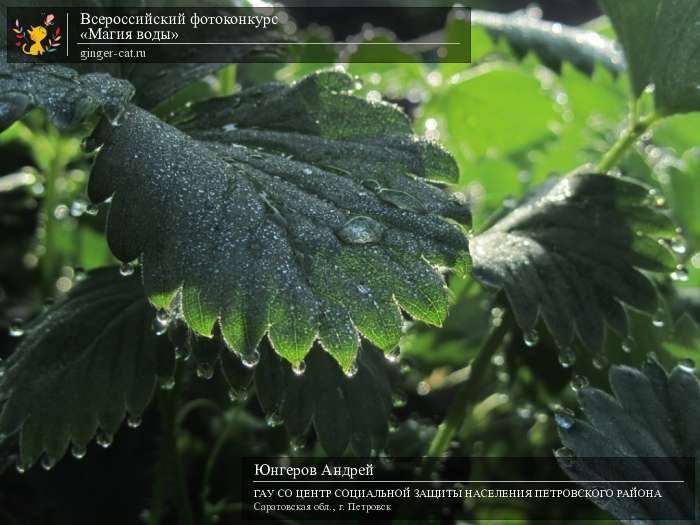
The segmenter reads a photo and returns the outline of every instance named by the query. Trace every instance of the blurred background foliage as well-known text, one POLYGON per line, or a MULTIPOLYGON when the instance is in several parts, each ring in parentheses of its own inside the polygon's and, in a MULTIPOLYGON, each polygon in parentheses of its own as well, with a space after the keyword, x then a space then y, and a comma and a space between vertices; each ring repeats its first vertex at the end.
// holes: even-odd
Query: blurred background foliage
MULTIPOLYGON (((362 81, 362 97, 387 99, 401 105, 414 121, 416 132, 444 145, 456 156, 462 177, 455 188, 472 204, 475 232, 512 207, 532 186, 600 159, 623 129, 629 96, 626 78, 598 65, 587 73, 566 62, 553 71, 532 53, 518 54, 503 40, 496 41, 481 27, 472 28, 472 64, 368 64, 355 61, 365 51, 361 42, 395 38, 381 29, 353 26, 353 20, 329 20, 306 31, 308 40, 352 35, 359 45, 355 54, 345 57, 326 56, 362 81)), ((80 136, 63 136, 46 124, 41 112, 35 112, 0 136, 0 322, 10 329, 0 332, 0 358, 9 355, 17 341, 10 335, 16 323, 32 318, 50 301, 66 293, 82 271, 114 263, 103 236, 105 213, 90 206, 84 197, 91 161, 80 149, 80 136)), ((652 318, 633 314, 633 341, 608 337, 607 361, 638 365, 648 352, 655 352, 665 364, 696 354, 700 343, 700 209, 700 113, 668 117, 625 157, 619 171, 656 188, 659 201, 683 228, 674 239, 665 239, 684 262, 685 269, 659 283, 666 306, 652 318)), ((101 524, 151 522, 161 515, 167 523, 173 516, 173 505, 157 506, 150 495, 158 475, 157 450, 160 423, 156 411, 150 409, 139 432, 123 428, 108 452, 92 445, 81 462, 68 458, 47 474, 37 467, 21 477, 8 467, 0 479, 0 523, 94 523, 97 515, 101 524)), ((577 362, 562 367, 556 346, 542 329, 538 344, 529 348, 516 333, 496 355, 478 405, 462 428, 451 452, 468 456, 548 456, 560 446, 550 409, 554 403, 574 408, 574 389, 586 383, 606 389, 606 364, 577 348, 577 362)), ((386 455, 422 455, 442 418, 490 326, 502 322, 504 299, 470 280, 454 279, 449 282, 454 304, 444 328, 408 325, 401 349, 400 373, 386 455)), ((178 413, 178 446, 183 455, 192 498, 209 522, 236 523, 237 459, 245 455, 322 454, 312 435, 291 445, 283 427, 267 424, 254 396, 239 396, 232 404, 223 377, 204 382, 193 375, 184 384, 186 403, 178 413)), ((187 87, 156 109, 162 119, 186 102, 234 93, 245 87, 274 79, 290 82, 329 64, 232 65, 187 87)), ((519 0, 471 2, 471 7, 505 12, 528 8, 528 15, 580 26, 611 38, 614 32, 593 1, 549 0, 534 8, 519 0)), ((474 519, 529 519, 541 510, 493 503, 471 509, 474 519)), ((576 518, 577 504, 547 508, 554 523, 576 518)), ((410 9, 396 10, 416 36, 431 32, 434 27, 410 18, 410 9)), ((464 20, 450 19, 444 22, 446 32, 463 30, 464 20)), ((515 479, 528 474, 508 471, 503 475, 515 479)), ((166 484, 155 491, 172 491, 166 484)))

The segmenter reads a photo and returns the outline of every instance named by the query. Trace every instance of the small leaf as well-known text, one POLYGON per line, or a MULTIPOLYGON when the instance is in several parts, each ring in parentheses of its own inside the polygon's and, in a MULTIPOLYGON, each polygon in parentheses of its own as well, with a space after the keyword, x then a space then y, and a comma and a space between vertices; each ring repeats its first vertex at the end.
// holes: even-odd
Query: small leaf
POLYGON ((303 436, 313 426, 324 449, 329 456, 341 456, 350 445, 357 456, 369 456, 372 450, 381 450, 388 434, 388 418, 392 408, 392 397, 388 366, 381 352, 375 348, 362 347, 357 359, 357 373, 348 378, 330 356, 319 347, 315 347, 307 356, 304 373, 300 375, 295 374, 289 364, 281 359, 268 347, 264 345, 260 364, 256 367, 255 382, 258 398, 270 422, 283 423, 293 437, 303 436))
POLYGON ((104 73, 93 73, 82 76, 72 69, 52 64, 8 63, 4 49, 0 53, 0 132, 6 128, 36 106, 43 107, 52 123, 62 129, 72 129, 100 109, 110 115, 119 114, 122 106, 133 95, 133 88, 127 81, 115 79, 104 73))
POLYGON ((543 63, 556 71, 560 70, 562 62, 567 61, 588 74, 592 74, 595 64, 599 63, 614 74, 624 70, 624 57, 615 43, 593 32, 542 20, 526 11, 518 11, 508 14, 503 14, 477 10, 471 10, 471 22, 474 26, 483 27, 496 37, 504 37, 518 55, 523 55, 532 50, 543 63))
POLYGON ((139 277, 123 278, 114 267, 93 272, 83 281, 77 284, 66 299, 53 305, 30 324, 21 343, 5 364, 5 372, 0 381, 0 400, 3 404, 0 414, 0 434, 8 434, 20 430, 21 465, 28 468, 45 453, 54 462, 64 455, 70 441, 83 449, 99 429, 112 435, 118 430, 126 414, 136 417, 140 416, 152 397, 160 361, 167 361, 171 349, 166 337, 157 337, 152 327, 154 311, 145 298, 139 277))
MULTIPOLYGON (((622 458, 625 464, 608 461, 579 463, 563 458, 559 461, 561 467, 571 478, 589 486, 584 480, 634 480, 683 479, 683 474, 669 463, 660 463, 653 458, 696 458, 700 450, 700 382, 689 364, 681 363, 668 374, 651 356, 641 370, 624 366, 611 367, 609 377, 614 397, 596 388, 583 388, 578 393, 579 402, 588 421, 572 419, 571 423, 558 428, 562 443, 578 458, 622 458), (586 472, 575 468, 576 464, 586 466, 586 472)), ((670 520, 674 516, 682 520, 694 511, 686 506, 695 499, 685 484, 673 489, 673 497, 655 499, 653 512, 643 503, 644 499, 612 498, 594 502, 621 520, 629 520, 633 515, 638 523, 659 523, 657 516, 663 515, 670 520)), ((700 510, 696 503, 695 516, 700 510)))
POLYGON ((355 81, 340 72, 322 72, 290 86, 269 83, 238 95, 197 104, 179 119, 181 132, 141 109, 130 105, 119 127, 102 121, 94 136, 95 143, 104 144, 96 160, 88 191, 95 203, 113 195, 106 234, 115 256, 126 262, 142 256, 146 291, 158 308, 181 308, 186 321, 196 333, 210 337, 217 321, 228 344, 240 354, 250 354, 267 332, 276 351, 293 364, 300 363, 317 337, 346 370, 354 358, 360 333, 385 351, 395 347, 401 334, 402 318, 397 304, 415 318, 439 325, 447 313, 446 287, 435 265, 465 268, 469 265, 465 230, 442 217, 469 224, 469 209, 430 182, 457 178, 455 161, 437 145, 414 138, 407 117, 392 105, 367 102, 350 94, 355 81), (401 191, 423 206, 418 211, 381 199, 381 188, 401 191))
POLYGON ((649 189, 629 180, 601 175, 580 173, 552 180, 530 196, 518 207, 486 231, 472 239, 470 244, 474 263, 473 275, 487 285, 504 288, 518 322, 524 331, 532 331, 541 318, 559 345, 568 347, 576 336, 592 351, 601 352, 604 338, 604 321, 621 331, 626 329, 622 303, 646 312, 654 312, 657 304, 657 293, 652 283, 640 270, 656 272, 673 271, 675 260, 670 250, 655 240, 659 235, 673 231, 671 220, 648 203, 649 189))

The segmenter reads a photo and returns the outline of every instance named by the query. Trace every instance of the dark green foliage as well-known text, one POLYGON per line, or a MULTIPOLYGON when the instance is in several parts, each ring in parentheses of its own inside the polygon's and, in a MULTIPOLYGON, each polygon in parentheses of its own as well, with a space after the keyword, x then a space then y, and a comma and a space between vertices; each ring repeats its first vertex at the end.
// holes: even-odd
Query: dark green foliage
POLYGON ((352 377, 347 377, 333 359, 317 345, 312 349, 307 359, 305 373, 296 375, 289 364, 280 358, 269 348, 264 348, 261 361, 256 370, 255 380, 259 401, 273 424, 283 422, 292 436, 303 437, 312 425, 326 453, 331 456, 341 456, 349 445, 356 455, 362 457, 382 449, 388 433, 388 417, 392 409, 392 390, 388 365, 381 351, 368 345, 360 350, 357 361, 357 370, 352 377))
POLYGON ((151 400, 160 364, 172 362, 172 350, 166 338, 157 336, 152 327, 155 312, 145 299, 138 275, 124 279, 115 268, 107 268, 90 274, 74 288, 66 299, 51 306, 27 327, 24 339, 4 365, 4 373, 0 381, 0 399, 3 403, 0 419, 0 433, 7 435, 20 430, 20 463, 27 469, 45 453, 50 463, 63 457, 71 441, 78 450, 83 450, 99 429, 109 435, 116 433, 126 415, 138 419, 151 400))
MULTIPOLYGON (((593 388, 585 388, 579 391, 578 398, 587 420, 575 420, 569 428, 560 428, 559 432, 563 444, 577 457, 593 457, 628 458, 624 465, 624 472, 612 472, 615 463, 601 463, 600 469, 584 462, 586 468, 582 469, 579 464, 568 460, 569 454, 559 452, 561 468, 575 480, 602 480, 625 479, 634 480, 657 479, 661 474, 667 479, 683 479, 681 473, 658 472, 654 470, 668 467, 644 459, 658 457, 696 458, 700 451, 700 383, 691 364, 681 363, 668 373, 658 363, 654 357, 649 357, 641 370, 624 366, 611 367, 609 378, 614 397, 603 391, 593 388)), ((621 520, 637 517, 640 523, 660 523, 651 518, 652 514, 643 499, 614 498, 597 504, 621 520)), ((657 512, 660 506, 670 515, 683 516, 681 499, 665 498, 652 503, 657 512)), ((673 491, 683 491, 683 486, 673 491)))
POLYGON ((524 11, 518 11, 508 14, 502 14, 478 10, 471 10, 471 23, 475 26, 483 27, 497 38, 505 38, 518 55, 522 56, 531 51, 535 53, 542 62, 553 69, 559 71, 563 62, 569 62, 582 71, 592 75, 596 63, 602 64, 605 68, 614 73, 624 70, 625 65, 623 56, 616 44, 594 32, 541 20, 524 11))
POLYGON ((657 294, 653 284, 640 270, 655 272, 671 272, 675 265, 673 253, 656 239, 673 231, 672 223, 664 213, 653 207, 648 188, 630 180, 596 174, 579 173, 552 180, 528 196, 518 207, 470 242, 474 265, 473 275, 488 285, 504 288, 522 330, 531 332, 541 319, 561 347, 569 347, 577 337, 591 351, 600 352, 603 348, 605 323, 623 335, 628 331, 623 304, 647 312, 654 312, 657 307, 657 294))
POLYGON ((90 140, 101 147, 89 185, 90 198, 97 203, 113 196, 106 233, 114 254, 124 262, 143 256, 145 290, 159 308, 181 308, 189 327, 203 335, 210 335, 218 319, 226 342, 241 355, 251 354, 267 331, 275 350, 295 365, 302 361, 316 336, 346 370, 352 365, 358 342, 358 331, 387 352, 399 342, 402 320, 396 302, 412 316, 438 326, 446 316, 447 302, 442 277, 429 263, 467 269, 467 243, 462 227, 443 221, 442 216, 469 225, 469 209, 430 182, 457 178, 454 160, 436 145, 413 138, 407 117, 392 105, 371 103, 351 95, 355 81, 340 73, 322 72, 289 86, 268 84, 229 98, 216 99, 196 105, 180 119, 181 132, 133 105, 126 109, 117 127, 104 120, 90 140))

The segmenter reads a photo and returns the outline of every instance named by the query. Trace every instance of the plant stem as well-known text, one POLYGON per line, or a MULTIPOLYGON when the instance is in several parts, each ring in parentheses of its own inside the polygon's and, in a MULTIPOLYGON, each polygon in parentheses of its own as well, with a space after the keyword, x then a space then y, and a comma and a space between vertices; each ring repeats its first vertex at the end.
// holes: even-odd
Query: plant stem
POLYGON ((604 156, 596 168, 598 172, 603 173, 607 172, 619 163, 624 156, 628 149, 636 143, 640 137, 662 118, 660 114, 653 112, 642 118, 636 119, 636 111, 631 111, 629 127, 624 131, 616 142, 604 156))
POLYGON ((176 365, 175 380, 175 387, 170 391, 159 390, 158 395, 159 406, 162 420, 163 441, 161 447, 161 453, 156 495, 151 516, 151 523, 159 523, 162 507, 162 498, 165 492, 164 487, 168 481, 172 482, 174 490, 172 497, 176 510, 178 523, 182 525, 194 525, 194 520, 187 485, 181 460, 177 446, 177 423, 176 418, 183 377, 181 366, 176 365))
POLYGON ((474 399, 487 375, 486 373, 493 357, 511 326, 512 315, 508 310, 504 315, 500 324, 492 329, 472 363, 470 367, 470 375, 461 387, 447 413, 444 420, 439 426, 427 453, 423 468, 423 474, 429 474, 439 459, 447 450, 450 443, 463 424, 470 404, 474 399))

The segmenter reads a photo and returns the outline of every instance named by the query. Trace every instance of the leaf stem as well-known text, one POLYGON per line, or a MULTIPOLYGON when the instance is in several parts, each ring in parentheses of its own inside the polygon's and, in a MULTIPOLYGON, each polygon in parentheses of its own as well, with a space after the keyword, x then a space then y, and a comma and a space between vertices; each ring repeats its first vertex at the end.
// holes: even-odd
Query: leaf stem
POLYGON ((512 314, 508 310, 499 325, 494 327, 482 345, 476 357, 470 365, 470 374, 459 390, 443 421, 439 426, 427 452, 423 467, 423 474, 429 474, 435 465, 448 449, 450 443, 463 424, 470 404, 474 399, 487 375, 487 371, 493 356, 500 346, 505 336, 511 328, 512 314))
POLYGON ((641 136, 663 117, 660 113, 653 112, 646 116, 641 118, 637 118, 636 113, 636 104, 630 114, 630 124, 627 128, 604 156, 596 167, 596 170, 601 173, 606 173, 620 162, 629 148, 635 144, 641 136))
MULTIPOLYGON (((183 377, 182 367, 176 364, 175 379, 175 387, 170 391, 159 390, 158 398, 163 428, 163 439, 161 451, 158 486, 158 497, 162 499, 165 485, 172 483, 174 491, 172 498, 176 510, 178 523, 182 525, 194 525, 194 519, 187 485, 182 464, 177 445, 177 421, 178 403, 180 396, 183 377)), ((152 523, 158 523, 162 501, 157 501, 154 507, 158 509, 158 515, 154 516, 152 511, 152 523)))

